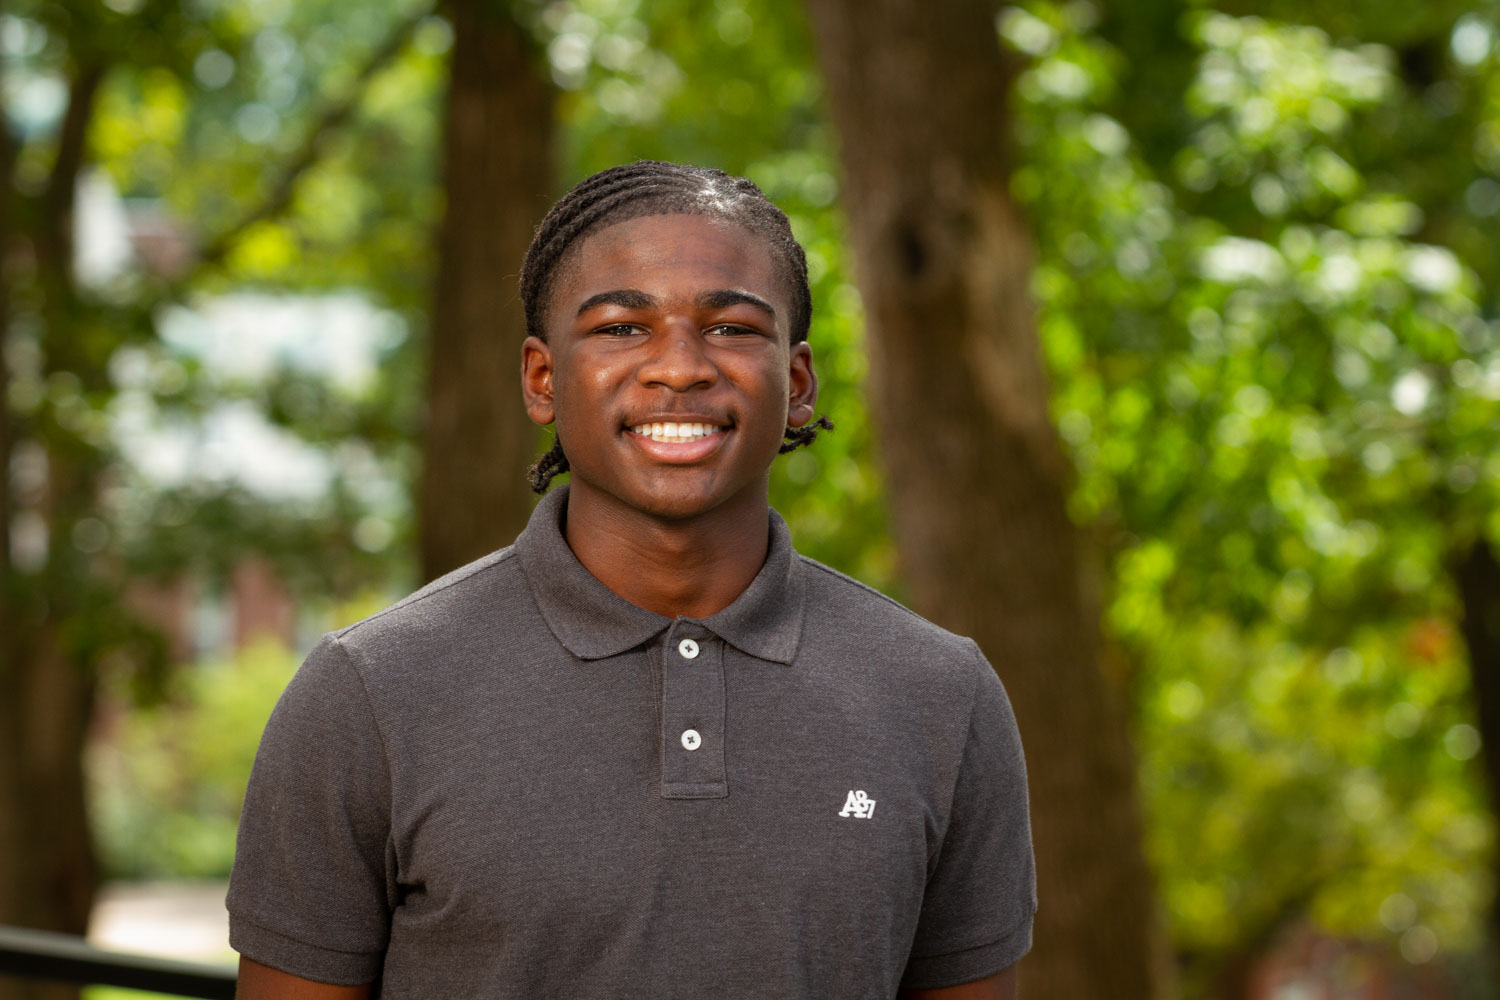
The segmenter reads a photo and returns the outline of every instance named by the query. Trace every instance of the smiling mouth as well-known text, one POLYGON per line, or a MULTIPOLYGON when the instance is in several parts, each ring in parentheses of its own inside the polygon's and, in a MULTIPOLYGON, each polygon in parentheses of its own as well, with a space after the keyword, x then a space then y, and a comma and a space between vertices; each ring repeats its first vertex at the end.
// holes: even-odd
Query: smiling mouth
POLYGON ((633 426, 629 428, 632 433, 659 443, 684 443, 697 441, 718 434, 722 434, 727 428, 711 424, 684 422, 654 422, 633 426))

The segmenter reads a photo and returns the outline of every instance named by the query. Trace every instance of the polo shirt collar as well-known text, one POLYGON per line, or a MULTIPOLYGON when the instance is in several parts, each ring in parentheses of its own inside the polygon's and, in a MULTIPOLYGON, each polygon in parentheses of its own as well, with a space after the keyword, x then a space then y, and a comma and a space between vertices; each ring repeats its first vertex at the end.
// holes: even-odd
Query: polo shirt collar
MULTIPOLYGON (((606 587, 577 561, 561 530, 569 493, 566 485, 553 490, 540 501, 514 546, 543 619, 562 645, 580 659, 591 660, 612 656, 642 644, 674 624, 672 620, 631 604, 606 587)), ((743 593, 726 608, 706 619, 679 619, 696 622, 740 650, 758 658, 790 665, 794 659, 802 630, 806 581, 783 518, 771 509, 769 549, 764 565, 743 593)))

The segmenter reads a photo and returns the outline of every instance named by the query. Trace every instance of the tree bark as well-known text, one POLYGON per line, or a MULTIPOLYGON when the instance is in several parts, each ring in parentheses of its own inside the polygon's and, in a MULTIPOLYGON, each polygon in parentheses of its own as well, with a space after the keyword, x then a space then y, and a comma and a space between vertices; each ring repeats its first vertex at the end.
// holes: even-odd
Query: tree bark
MULTIPOLYGON (((73 526, 95 494, 99 464, 97 453, 54 436, 48 447, 47 492, 42 508, 50 535, 47 563, 24 583, 6 561, 3 658, 0 662, 0 922, 82 935, 86 930, 98 877, 87 818, 82 757, 93 707, 94 687, 88 655, 74 655, 63 636, 64 622, 76 611, 69 581, 74 555, 66 544, 73 526)), ((87 149, 87 135, 106 68, 98 64, 79 67, 73 77, 52 171, 27 232, 42 293, 40 333, 48 372, 69 370, 91 384, 86 363, 72 343, 77 303, 71 274, 74 194, 87 149)), ((0 1000, 73 1000, 77 987, 37 981, 0 979, 0 1000)), ((6 172, 6 244, 23 235, 14 226, 12 191, 6 172)), ((11 449, 14 429, 7 413, 5 447, 11 449)), ((6 497, 6 542, 13 512, 6 497)))
MULTIPOLYGON (((1472 689, 1481 739, 1482 761, 1493 809, 1500 809, 1500 564, 1491 545, 1481 536, 1463 554, 1453 571, 1462 604, 1461 630, 1469 660, 1472 689)), ((1489 931, 1491 966, 1500 963, 1500 895, 1492 902, 1489 931)))
POLYGON ((447 207, 438 240, 438 271, 431 317, 427 419, 423 444, 423 468, 418 495, 421 567, 428 580, 510 542, 527 520, 532 502, 524 471, 535 456, 537 432, 525 416, 519 389, 520 345, 525 336, 518 281, 519 266, 535 226, 548 207, 553 189, 553 131, 555 94, 542 56, 520 26, 495 0, 452 0, 446 5, 455 33, 447 111, 444 179, 447 207))
MULTIPOLYGON (((25 647, 7 641, 6 653, 21 653, 0 674, 0 800, 0 923, 81 935, 86 931, 96 885, 95 863, 88 828, 81 757, 93 703, 93 685, 85 672, 58 648, 56 628, 30 628, 32 643, 25 647)), ((0 1000, 75 1000, 78 988, 49 982, 0 978, 0 1000)))
MULTIPOLYGON (((7 123, 0 119, 0 670, 9 661, 8 640, 14 633, 10 538, 13 509, 10 471, 15 438, 10 408, 10 375, 7 346, 11 324, 11 297, 8 276, 12 251, 16 209, 12 177, 16 147, 7 123)), ((0 73, 0 87, 5 82, 0 73)))
POLYGON ((918 610, 947 627, 975 637, 999 670, 1014 703, 1028 757, 1040 903, 1032 952, 1021 968, 1028 1000, 1110 997, 1135 1000, 1161 995, 1166 979, 1166 951, 1159 936, 1135 795, 1134 761, 1120 699, 1100 670, 1098 614, 1083 597, 1076 533, 1064 510, 1068 470, 1048 414, 1048 392, 1028 290, 1032 264, 1029 232, 1008 192, 1007 95, 1014 70, 998 46, 992 4, 978 0, 808 0, 845 168, 843 193, 867 316, 871 389, 902 570, 918 610))

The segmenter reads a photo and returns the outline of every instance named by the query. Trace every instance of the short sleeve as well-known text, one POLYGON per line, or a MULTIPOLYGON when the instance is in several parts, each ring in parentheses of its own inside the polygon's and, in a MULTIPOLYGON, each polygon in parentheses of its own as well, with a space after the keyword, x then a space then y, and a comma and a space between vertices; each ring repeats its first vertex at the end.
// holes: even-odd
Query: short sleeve
POLYGON ((277 704, 259 746, 245 798, 227 901, 231 947, 253 960, 303 978, 342 985, 364 984, 378 977, 388 936, 395 881, 389 831, 390 786, 384 750, 364 686, 342 644, 330 634, 308 656, 277 704))
POLYGON ((974 653, 979 671, 968 730, 947 824, 934 870, 927 881, 916 934, 901 986, 905 989, 936 989, 958 985, 994 975, 1018 961, 1030 949, 1032 920, 1036 907, 1035 868, 1030 831, 1025 763, 1014 715, 1001 682, 975 646, 974 653))

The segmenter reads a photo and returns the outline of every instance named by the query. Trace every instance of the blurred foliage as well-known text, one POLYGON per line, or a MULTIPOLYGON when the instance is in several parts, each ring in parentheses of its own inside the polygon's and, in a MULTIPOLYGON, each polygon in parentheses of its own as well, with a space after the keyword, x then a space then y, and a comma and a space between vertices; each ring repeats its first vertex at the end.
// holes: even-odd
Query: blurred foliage
POLYGON ((132 1, 78 4, 18 0, 0 16, 4 93, 14 158, 6 281, 5 400, 11 425, 12 574, 2 582, 22 625, 55 624, 76 670, 134 673, 138 693, 160 691, 163 647, 128 609, 129 581, 194 574, 214 585, 248 553, 267 557, 302 591, 336 599, 410 571, 407 478, 420 399, 420 316, 427 292, 428 232, 441 202, 431 176, 438 128, 430 107, 443 75, 448 28, 419 5, 377 2, 347 9, 329 3, 132 1), (293 295, 330 294, 352 287, 393 319, 372 379, 339 383, 284 358, 266 372, 246 377, 207 362, 205 339, 170 335, 231 292, 263 291, 267 302, 293 295), (54 194, 67 109, 74 108, 86 141, 79 199, 96 192, 142 236, 127 266, 64 259, 58 276, 56 231, 70 231, 54 194), (214 421, 248 412, 279 451, 322 466, 323 488, 269 493, 244 480, 244 456, 206 430, 214 421), (183 457, 167 475, 143 462, 175 450, 183 457), (93 74, 102 81, 85 101, 78 84, 93 74))
MULTIPOLYGON (((171 695, 158 705, 126 711, 101 721, 109 734, 93 744, 89 765, 96 837, 105 869, 112 877, 132 879, 189 878, 227 878, 232 864, 235 836, 247 778, 260 737, 276 701, 294 672, 299 657, 274 643, 248 646, 230 661, 204 664, 175 676, 171 695)), ((115 704, 129 704, 128 699, 115 699, 115 704)))
MULTIPOLYGON (((1029 0, 1000 11, 999 36, 1029 63, 1015 90, 1016 191, 1037 233, 1036 297, 1059 429, 1077 470, 1070 511, 1099 551, 1112 663, 1132 696, 1153 859, 1190 996, 1206 996, 1216 972, 1297 916, 1387 946, 1417 964, 1480 947, 1496 836, 1477 771, 1478 745, 1448 563, 1479 538, 1500 541, 1500 239, 1500 8, 1489 2, 1268 4, 1144 1, 1127 6, 1029 0)), ((434 173, 448 24, 421 4, 270 0, 69 5, 20 0, 4 16, 7 100, 22 140, 14 173, 22 190, 39 190, 55 150, 49 125, 17 120, 24 90, 64 79, 81 52, 110 56, 89 150, 133 209, 186 227, 204 258, 184 270, 130 271, 83 289, 92 319, 76 328, 108 378, 69 378, 39 347, 34 295, 20 294, 5 346, 12 374, 7 402, 25 432, 12 475, 23 495, 37 446, 98 448, 111 461, 106 489, 65 539, 95 565, 117 559, 133 573, 222 575, 244 551, 267 551, 302 593, 319 598, 410 584, 410 502, 432 229, 443 204, 434 173), (231 375, 162 330, 173 302, 200 310, 246 288, 276 296, 355 292, 390 318, 375 377, 351 386, 287 362, 256 378, 231 375), (247 405, 324 457, 330 486, 304 497, 270 497, 209 468, 164 485, 120 457, 110 426, 198 425, 228 401, 247 405)), ((795 5, 779 0, 559 0, 514 7, 539 38, 563 95, 560 192, 590 171, 637 156, 689 160, 752 176, 786 210, 807 250, 817 305, 811 339, 834 432, 776 462, 772 494, 805 552, 889 591, 901 589, 864 402, 862 318, 839 214, 836 153, 806 30, 795 5)), ((286 657, 262 651, 184 676, 162 706, 123 717, 94 762, 106 855, 118 873, 222 872, 244 769, 286 657)))
POLYGON ((1149 4, 1177 33, 1147 70, 1125 54, 1140 42, 1123 23, 1101 23, 1091 4, 1037 4, 1011 7, 1000 20, 1003 37, 1032 60, 1018 87, 1023 163, 1014 186, 1037 222, 1042 336, 1055 380, 1054 413, 1078 472, 1071 510, 1110 556, 1108 627, 1130 669, 1153 856, 1190 995, 1205 995, 1218 969, 1304 914, 1332 932, 1384 940, 1413 963, 1482 944, 1494 831, 1477 770, 1478 742, 1446 563, 1482 537, 1499 538, 1500 344, 1489 277, 1437 238, 1465 231, 1448 196, 1483 169, 1463 147, 1461 114, 1498 75, 1477 72, 1478 43, 1458 41, 1482 23, 1472 11, 1435 29, 1455 39, 1433 82, 1403 78, 1401 41, 1335 40, 1318 27, 1149 4), (1132 87, 1171 79, 1178 89, 1151 97, 1132 87), (1447 116, 1428 107, 1438 83, 1447 116))

